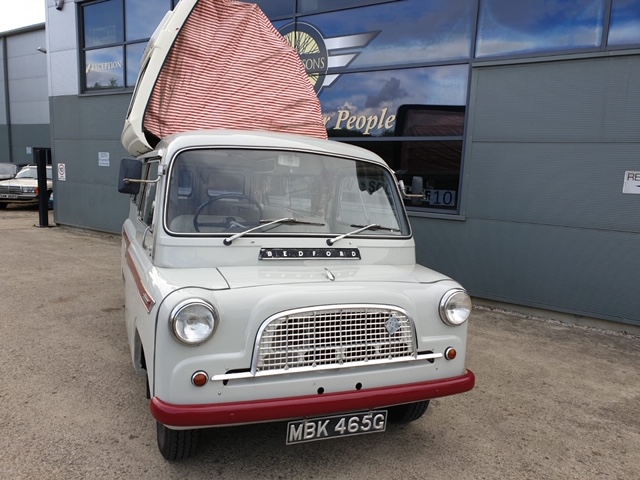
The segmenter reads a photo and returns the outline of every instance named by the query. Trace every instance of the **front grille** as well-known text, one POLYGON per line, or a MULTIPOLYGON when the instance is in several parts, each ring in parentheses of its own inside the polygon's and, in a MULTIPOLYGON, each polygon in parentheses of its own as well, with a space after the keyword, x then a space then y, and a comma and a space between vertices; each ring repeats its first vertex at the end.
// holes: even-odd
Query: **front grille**
POLYGON ((253 368, 254 373, 261 372, 282 373, 303 369, 317 369, 336 368, 364 364, 414 359, 417 355, 413 322, 405 312, 394 307, 371 305, 351 305, 343 307, 336 306, 290 311, 271 318, 264 324, 258 336, 253 368))
POLYGON ((21 187, 19 186, 6 186, 0 185, 0 194, 20 194, 21 192, 21 187))

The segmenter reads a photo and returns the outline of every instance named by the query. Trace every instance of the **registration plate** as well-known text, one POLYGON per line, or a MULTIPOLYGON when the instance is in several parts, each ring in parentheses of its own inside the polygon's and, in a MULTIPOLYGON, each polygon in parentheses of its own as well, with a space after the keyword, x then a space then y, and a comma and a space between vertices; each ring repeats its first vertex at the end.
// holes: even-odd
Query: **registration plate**
POLYGON ((18 195, 14 194, 0 194, 0 198, 3 198, 14 199, 18 198, 18 195))
POLYGON ((330 438, 350 436, 371 433, 376 433, 385 431, 387 422, 387 411, 380 410, 361 413, 314 418, 289 422, 287 427, 286 445, 322 440, 330 438))

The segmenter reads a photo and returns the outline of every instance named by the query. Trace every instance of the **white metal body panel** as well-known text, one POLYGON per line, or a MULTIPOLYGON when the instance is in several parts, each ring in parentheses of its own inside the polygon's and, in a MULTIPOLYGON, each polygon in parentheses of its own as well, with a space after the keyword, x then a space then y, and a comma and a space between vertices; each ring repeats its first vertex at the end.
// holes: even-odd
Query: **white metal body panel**
POLYGON ((375 388, 447 379, 464 375, 467 325, 449 326, 440 319, 439 305, 443 295, 461 286, 446 276, 416 264, 413 237, 377 238, 352 236, 339 241, 341 245, 359 249, 362 259, 265 261, 259 259, 260 247, 320 248, 327 245, 325 236, 288 235, 245 236, 226 246, 220 236, 178 236, 170 234, 162 223, 167 174, 172 159, 188 148, 241 147, 322 152, 350 159, 359 158, 384 166, 384 162, 371 152, 336 142, 281 134, 249 132, 203 131, 175 135, 162 142, 159 150, 145 156, 159 155, 161 176, 156 192, 153 232, 137 218, 137 209, 132 205, 130 218, 125 222, 122 256, 126 303, 126 321, 133 363, 140 371, 142 350, 152 397, 173 405, 206 405, 315 395, 319 389, 326 393, 349 392, 355 388, 375 388), (385 305, 405 311, 414 324, 418 352, 435 352, 439 358, 432 360, 417 360, 261 376, 242 374, 243 378, 224 380, 227 373, 251 371, 257 334, 266 320, 282 312, 296 309, 347 305, 385 305), (219 315, 219 322, 212 338, 197 346, 188 346, 176 340, 170 325, 171 312, 180 302, 197 298, 214 306, 219 315), (195 371, 206 371, 211 380, 201 389, 192 385, 191 378, 195 371), (442 359, 443 351, 452 347, 458 351, 457 358, 450 360, 442 359))

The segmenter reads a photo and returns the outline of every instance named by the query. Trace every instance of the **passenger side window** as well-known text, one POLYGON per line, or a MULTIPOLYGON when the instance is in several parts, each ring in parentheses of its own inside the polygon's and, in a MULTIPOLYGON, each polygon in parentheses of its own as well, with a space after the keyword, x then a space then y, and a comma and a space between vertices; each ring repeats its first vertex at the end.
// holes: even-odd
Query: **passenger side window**
MULTIPOLYGON (((156 189, 157 183, 144 183, 140 196, 138 214, 139 219, 146 225, 151 226, 152 224, 155 205, 156 189)), ((158 162, 154 161, 147 164, 145 168, 145 174, 142 179, 153 181, 158 178, 158 162)))

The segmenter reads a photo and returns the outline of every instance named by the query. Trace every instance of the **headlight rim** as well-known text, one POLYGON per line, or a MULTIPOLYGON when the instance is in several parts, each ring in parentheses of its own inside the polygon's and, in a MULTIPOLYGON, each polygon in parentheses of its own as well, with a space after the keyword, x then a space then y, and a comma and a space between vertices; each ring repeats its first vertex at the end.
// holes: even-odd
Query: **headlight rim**
POLYGON ((442 297, 440 301, 439 308, 439 312, 441 320, 447 325, 452 326, 460 326, 465 324, 468 320, 471 314, 472 309, 473 305, 472 304, 471 299, 467 291, 463 288, 452 288, 445 293, 442 297), (469 315, 461 322, 457 323, 454 321, 452 321, 447 313, 447 307, 449 303, 454 296, 460 294, 464 294, 467 298, 469 302, 469 315))
POLYGON ((209 302, 200 298, 190 298, 179 303, 173 308, 169 317, 169 327, 175 339, 183 345, 191 346, 195 346, 203 344, 211 338, 217 329, 219 321, 219 316, 215 307, 209 302), (193 342, 189 342, 180 336, 176 327, 178 316, 185 308, 196 305, 194 306, 203 306, 211 313, 213 324, 211 330, 205 338, 201 340, 193 342))

